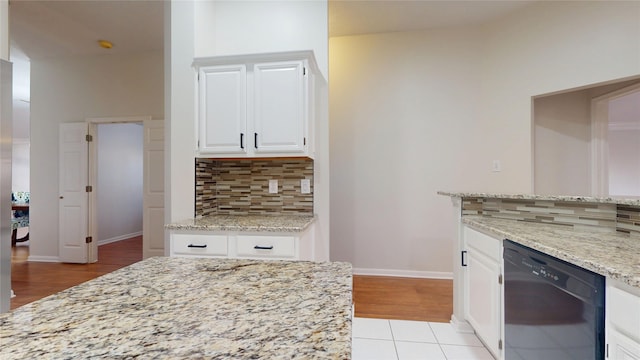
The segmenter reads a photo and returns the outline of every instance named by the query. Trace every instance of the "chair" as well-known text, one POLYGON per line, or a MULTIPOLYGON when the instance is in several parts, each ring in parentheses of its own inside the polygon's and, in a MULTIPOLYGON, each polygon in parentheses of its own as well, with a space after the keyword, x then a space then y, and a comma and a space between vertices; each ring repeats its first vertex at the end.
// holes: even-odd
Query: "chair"
MULTIPOLYGON (((23 238, 17 238, 17 229, 24 227, 29 227, 29 210, 12 210, 12 230, 11 247, 16 246, 16 242, 23 242, 29 240, 29 232, 23 238)), ((28 205, 30 198, 30 192, 12 192, 12 204, 24 204, 28 205)))

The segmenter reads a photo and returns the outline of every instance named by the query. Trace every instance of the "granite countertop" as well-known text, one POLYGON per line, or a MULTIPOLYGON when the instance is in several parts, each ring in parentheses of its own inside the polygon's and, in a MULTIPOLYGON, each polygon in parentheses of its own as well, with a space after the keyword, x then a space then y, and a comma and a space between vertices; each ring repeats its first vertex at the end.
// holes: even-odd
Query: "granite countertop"
POLYGON ((205 217, 187 220, 165 225, 165 229, 180 230, 230 231, 247 232, 303 232, 316 218, 312 215, 214 215, 205 217))
POLYGON ((508 239, 566 261, 610 278, 615 279, 640 289, 640 239, 624 234, 612 232, 608 233, 579 230, 559 225, 525 222, 478 216, 462 216, 462 222, 476 229, 486 231, 508 239))
POLYGON ((351 355, 351 324, 352 280, 350 264, 337 262, 307 262, 155 257, 148 259, 0 315, 0 358, 4 360, 15 359, 135 358, 284 359, 349 359, 351 355))
POLYGON ((628 199, 607 197, 603 198, 596 197, 580 196, 554 195, 517 194, 478 193, 466 192, 453 192, 437 191, 439 195, 462 198, 489 198, 508 199, 531 200, 556 201, 584 202, 589 203, 618 204, 636 206, 640 206, 640 199, 628 199))

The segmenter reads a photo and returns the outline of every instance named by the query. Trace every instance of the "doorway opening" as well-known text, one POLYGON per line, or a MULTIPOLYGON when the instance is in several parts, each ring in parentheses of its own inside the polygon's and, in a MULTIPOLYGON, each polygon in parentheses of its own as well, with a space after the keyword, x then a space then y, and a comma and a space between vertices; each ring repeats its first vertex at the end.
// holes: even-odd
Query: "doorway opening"
POLYGON ((630 198, 640 196, 640 130, 631 130, 635 127, 640 127, 640 76, 626 78, 533 97, 533 137, 534 193, 539 194, 605 197, 612 196, 630 198), (614 189, 608 188, 611 181, 614 189), (623 189, 618 183, 626 184, 623 189), (618 115, 625 113, 624 119, 618 115))
MULTIPOLYGON (((95 240, 99 252, 100 246, 118 241, 141 237, 143 229, 143 126, 142 122, 127 122, 123 123, 96 123, 96 135, 94 139, 95 161, 95 188, 91 190, 95 193, 95 204, 93 208, 95 212, 95 240)), ((142 246, 134 246, 130 251, 138 252, 142 259, 142 246)))
POLYGON ((88 182, 96 187, 96 191, 90 191, 88 198, 88 220, 87 233, 89 237, 96 240, 85 244, 87 262, 95 262, 98 258, 98 245, 135 236, 141 231, 142 239, 142 258, 165 255, 164 212, 164 120, 152 120, 150 116, 133 116, 135 117, 87 118, 89 137, 96 140, 90 142, 88 154, 88 182), (116 139, 114 143, 103 144, 105 134, 116 139), (120 229, 108 229, 115 226, 113 221, 119 221, 122 225, 120 229), (105 160, 99 153, 106 147, 104 152, 109 160, 105 160), (130 212, 121 208, 130 204, 132 208, 130 212), (121 141, 129 141, 126 146, 121 141), (114 211, 124 213, 115 215, 114 211), (125 136, 131 139, 124 140, 125 136))
POLYGON ((592 100, 593 115, 593 138, 595 142, 593 172, 593 191, 600 196, 606 196, 630 198, 640 198, 640 154, 640 112, 640 84, 636 84, 603 95, 592 100))

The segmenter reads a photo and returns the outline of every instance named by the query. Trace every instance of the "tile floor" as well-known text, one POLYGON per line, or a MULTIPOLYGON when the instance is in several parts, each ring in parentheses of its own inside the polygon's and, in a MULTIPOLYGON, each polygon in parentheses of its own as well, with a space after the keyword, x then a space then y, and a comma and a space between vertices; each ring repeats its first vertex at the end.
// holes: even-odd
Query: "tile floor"
POLYGON ((464 334, 456 332, 449 323, 443 323, 397 320, 372 319, 368 318, 354 318, 352 326, 352 360, 399 360, 414 359, 437 360, 494 360, 490 354, 474 334, 464 334))

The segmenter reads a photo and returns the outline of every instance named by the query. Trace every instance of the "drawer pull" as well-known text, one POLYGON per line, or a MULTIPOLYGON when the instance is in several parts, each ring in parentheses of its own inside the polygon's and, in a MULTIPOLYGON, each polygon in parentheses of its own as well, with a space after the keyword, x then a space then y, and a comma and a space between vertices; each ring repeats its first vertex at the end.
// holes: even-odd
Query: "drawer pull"
POLYGON ((274 248, 273 245, 269 246, 261 246, 257 245, 253 247, 255 248, 253 249, 260 250, 272 250, 274 248))
POLYGON ((199 245, 189 244, 188 247, 191 248, 206 248, 207 246, 207 244, 199 245))

